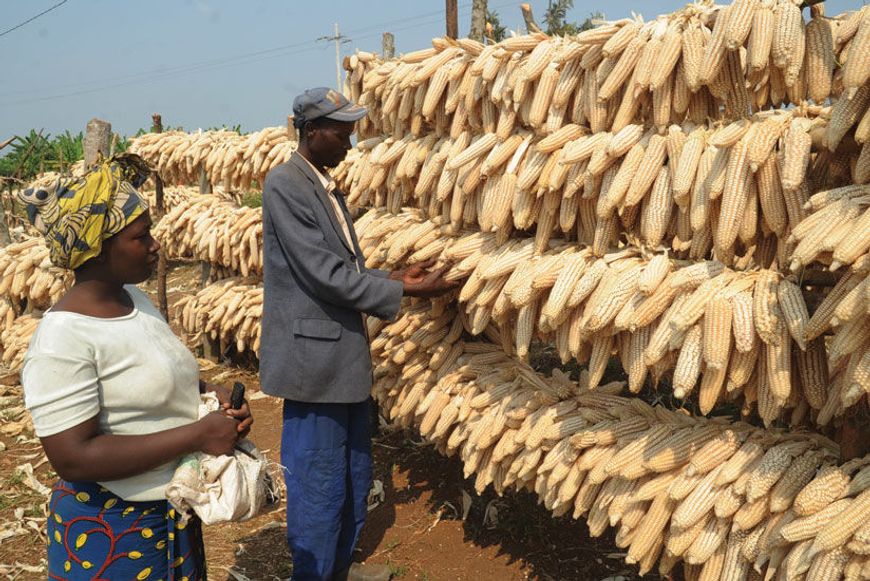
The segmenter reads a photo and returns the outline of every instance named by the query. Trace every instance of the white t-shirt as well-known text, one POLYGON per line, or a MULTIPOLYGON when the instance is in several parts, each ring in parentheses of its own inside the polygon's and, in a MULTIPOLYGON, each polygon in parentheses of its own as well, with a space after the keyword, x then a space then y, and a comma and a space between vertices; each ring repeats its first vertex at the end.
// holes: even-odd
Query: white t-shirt
MULTIPOLYGON (((115 318, 100 318, 62 311, 46 311, 31 341, 24 363, 22 378, 26 406, 31 414, 37 436, 44 437, 61 432, 96 416, 102 433, 120 435, 144 435, 185 425, 197 420, 199 397, 199 370, 195 358, 175 335, 146 295, 134 286, 126 286, 135 308, 129 315, 115 318)), ((99 483, 118 496, 132 502, 165 499, 164 488, 174 475, 177 459, 147 472, 130 478, 99 483)))

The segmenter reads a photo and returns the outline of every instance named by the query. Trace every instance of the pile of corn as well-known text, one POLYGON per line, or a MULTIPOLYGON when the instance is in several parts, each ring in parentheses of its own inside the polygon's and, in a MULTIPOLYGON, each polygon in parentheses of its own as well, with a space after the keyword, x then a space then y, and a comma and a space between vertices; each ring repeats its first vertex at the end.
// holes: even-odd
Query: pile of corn
POLYGON ((46 171, 36 176, 27 184, 21 184, 12 190, 14 195, 20 189, 34 189, 52 187, 60 181, 77 178, 84 174, 84 161, 80 160, 65 168, 64 172, 50 171, 46 171))
MULTIPOLYGON (((243 205, 245 196, 245 192, 230 190, 226 190, 222 185, 214 186, 209 194, 201 194, 199 186, 179 185, 166 185, 164 188, 164 210, 168 211, 181 203, 203 195, 213 196, 223 201, 239 206, 243 205)), ((152 209, 156 207, 156 193, 154 189, 148 189, 143 191, 148 199, 149 204, 152 209)))
MULTIPOLYGON (((866 399, 870 386, 870 224, 870 8, 830 18, 815 6, 808 24, 790 0, 737 0, 727 7, 698 3, 644 24, 639 18, 612 22, 568 39, 526 34, 494 45, 436 39, 431 48, 388 61, 363 52, 346 59, 349 95, 370 109, 359 125, 360 143, 333 175, 356 206, 376 207, 356 223, 369 266, 387 269, 432 258, 451 266, 447 278, 464 281, 459 291, 439 300, 410 302, 395 323, 368 319, 375 369, 375 395, 386 415, 405 426, 415 426, 444 453, 459 453, 478 490, 532 488, 553 513, 586 516, 593 535, 616 526, 617 543, 642 570, 670 571, 681 559, 690 579, 795 578, 870 577, 870 457, 840 464, 836 445, 811 432, 787 434, 721 418, 692 417, 619 396, 622 383, 602 384, 607 360, 617 355, 627 373, 630 393, 665 379, 678 398, 695 398, 703 414, 715 413, 717 404, 736 402, 746 417, 799 426, 825 425, 866 399), (534 339, 554 343, 563 361, 589 362, 577 384, 560 372, 544 378, 522 362, 534 339), (829 269, 840 279, 827 294, 803 279, 809 269, 829 269), (469 335, 484 335, 490 343, 469 342, 469 335)), ((206 260, 234 273, 261 276, 262 227, 260 213, 191 197, 176 205, 156 231, 172 254, 206 260)), ((272 137, 148 136, 134 146, 174 179, 194 182, 202 165, 212 182, 239 191, 293 151, 276 127, 272 137)), ((263 289, 254 279, 230 278, 178 303, 175 315, 189 334, 206 333, 225 348, 258 352, 263 289)))
POLYGON ((296 143, 289 139, 286 127, 271 127, 245 135, 225 130, 190 133, 179 131, 170 131, 162 133, 148 133, 131 140, 129 151, 143 157, 168 183, 191 184, 198 183, 200 169, 204 170, 209 182, 214 185, 220 185, 227 191, 245 191, 251 189, 251 183, 255 180, 262 184, 266 174, 274 167, 287 160, 296 148, 296 143))
POLYGON ((659 562, 659 571, 665 575, 682 559, 689 579, 746 579, 751 567, 768 579, 814 579, 865 578, 870 566, 870 456, 838 465, 838 447, 821 436, 760 429, 720 418, 697 418, 617 395, 623 387, 619 381, 590 390, 585 371, 575 383, 558 371, 546 378, 490 343, 464 343, 450 305, 421 301, 407 306, 398 320, 389 323, 368 319, 375 365, 375 395, 387 416, 402 424, 415 426, 445 454, 459 454, 479 493, 491 484, 499 494, 511 488, 534 490, 554 515, 586 516, 592 536, 601 535, 609 526, 617 528, 616 543, 645 574, 659 562))
POLYGON ((201 336, 205 335, 220 343, 221 352, 225 352, 228 346, 234 345, 239 354, 250 349, 255 355, 259 353, 263 295, 262 286, 258 281, 234 277, 221 280, 208 286, 194 295, 188 295, 180 299, 173 307, 174 317, 188 334, 191 341, 197 342, 201 336))
POLYGON ((823 425, 866 389, 861 362, 866 301, 851 300, 853 318, 844 325, 828 312, 840 295, 832 292, 810 318, 802 281, 806 265, 850 266, 853 278, 866 279, 869 237, 865 213, 870 179, 870 65, 865 57, 870 40, 870 8, 829 18, 816 6, 807 24, 794 2, 739 0, 728 6, 693 5, 645 24, 638 19, 608 23, 567 39, 528 34, 485 47, 472 41, 435 39, 431 48, 385 62, 363 52, 347 60, 349 93, 370 109, 357 149, 335 175, 355 203, 399 213, 405 205, 420 208, 429 220, 390 232, 389 219, 379 216, 369 243, 371 265, 387 265, 437 256, 455 264, 451 277, 471 276, 460 296, 476 333, 494 318, 523 355, 533 334, 555 341, 563 358, 592 359, 594 378, 614 351, 620 353, 637 390, 646 378, 677 367, 677 394, 690 394, 699 378, 708 384, 701 408, 707 413, 723 395, 742 389, 768 423, 790 407, 798 419, 815 409, 823 425), (796 357, 827 361, 830 374, 809 367, 815 385, 833 378, 843 390, 791 389, 792 350, 796 357), (683 292, 664 281, 695 269, 718 270, 683 292), (739 319, 752 320, 756 328, 738 339, 739 319), (588 279, 588 293, 566 291, 583 278, 588 279), (822 333, 838 331, 826 355, 822 333), (689 316, 679 312, 685 300, 696 310, 689 316), (521 240, 519 231, 534 232, 534 239, 521 240), (773 110, 791 100, 797 107, 773 110), (746 318, 747 304, 757 312, 746 318))
MULTIPOLYGON (((681 257, 699 259, 712 253, 729 265, 737 254, 791 251, 789 235, 810 212, 804 207, 812 193, 870 181, 870 144, 866 141, 860 154, 853 148, 832 154, 825 148, 812 152, 814 140, 842 140, 842 133, 832 136, 833 120, 825 119, 837 113, 841 100, 831 110, 810 106, 783 111, 767 111, 728 124, 673 125, 663 135, 636 122, 615 133, 590 133, 580 125, 567 125, 545 138, 520 128, 505 138, 490 132, 473 137, 468 129, 455 139, 430 133, 420 137, 375 137, 363 141, 336 174, 353 205, 385 207, 394 213, 407 204, 424 209, 431 216, 447 216, 454 228, 473 225, 497 233, 503 242, 516 230, 535 230, 541 246, 553 235, 567 235, 591 246, 599 257, 625 234, 638 245, 669 247, 681 257)), ((870 112, 866 130, 870 138, 870 112)), ((858 189, 866 195, 870 185, 858 189)))
MULTIPOLYGON (((46 309, 57 301, 72 283, 72 272, 54 267, 50 262, 48 249, 42 236, 27 237, 22 241, 12 243, 0 249, 0 272, 3 276, 0 280, 0 295, 17 307, 21 307, 24 303, 33 308, 46 309)), ((0 302, 0 317, 9 317, 8 312, 3 312, 3 306, 0 302)))
POLYGON ((504 336, 505 349, 525 359, 533 338, 553 342, 563 362, 589 363, 589 388, 595 388, 603 377, 612 354, 617 354, 628 376, 630 391, 639 392, 650 377, 656 385, 666 375, 679 400, 697 394, 700 411, 707 414, 724 401, 741 401, 746 416, 756 411, 767 425, 784 416, 796 427, 809 419, 824 426, 870 391, 867 350, 870 343, 867 288, 869 268, 851 271, 820 303, 811 317, 796 277, 768 269, 732 270, 716 260, 685 262, 629 246, 596 258, 588 247, 555 239, 538 255, 534 238, 516 239, 499 246, 495 233, 453 232, 438 219, 425 221, 417 210, 394 215, 373 209, 357 220, 356 227, 368 267, 388 270, 431 258, 451 266, 446 277, 464 281, 458 297, 471 334, 481 334, 493 322, 504 336), (828 347, 822 335, 837 326, 828 347))
POLYGON ((866 109, 870 60, 866 49, 870 41, 870 8, 829 18, 814 6, 812 19, 806 24, 797 5, 789 0, 738 0, 727 6, 697 3, 645 23, 638 18, 611 22, 572 37, 551 38, 541 34, 513 37, 488 47, 471 40, 433 39, 433 47, 384 62, 368 52, 347 58, 349 95, 370 109, 370 116, 359 124, 361 137, 392 135, 398 139, 430 133, 456 138, 464 131, 496 134, 505 140, 519 125, 547 135, 569 124, 588 127, 592 133, 617 132, 642 117, 663 133, 670 124, 746 117, 752 112, 811 99, 817 104, 842 95, 852 99, 859 113, 866 109))
MULTIPOLYGON (((199 191, 196 187, 180 185, 164 185, 163 203, 165 212, 180 204, 186 202, 192 198, 199 196, 199 191)), ((154 189, 144 189, 140 191, 145 197, 151 209, 152 217, 156 207, 156 193, 154 189)), ((223 197, 219 194, 218 197, 223 197)))
POLYGON ((194 258, 245 276, 262 274, 262 214, 260 209, 240 206, 211 195, 201 195, 195 194, 182 200, 171 208, 154 229, 154 234, 171 258, 194 258))
POLYGON ((829 264, 830 270, 835 271, 845 265, 856 265, 859 270, 867 270, 870 255, 870 186, 849 186, 844 188, 822 192, 813 196, 806 205, 813 213, 796 227, 790 237, 798 244, 789 257, 790 270, 797 271, 803 265, 812 262, 829 264))
POLYGON ((2 357, 0 361, 7 369, 20 370, 32 336, 38 326, 41 317, 28 314, 17 318, 0 332, 0 347, 2 347, 2 357))

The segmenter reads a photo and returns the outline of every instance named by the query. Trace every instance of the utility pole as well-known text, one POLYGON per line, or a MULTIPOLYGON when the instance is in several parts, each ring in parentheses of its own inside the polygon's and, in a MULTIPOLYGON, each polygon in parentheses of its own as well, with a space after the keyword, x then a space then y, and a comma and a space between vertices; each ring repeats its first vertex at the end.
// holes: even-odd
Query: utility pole
POLYGON ((457 0, 446 0, 446 34, 447 38, 458 39, 458 4, 457 0))
POLYGON ((341 44, 349 43, 351 39, 340 34, 338 23, 334 23, 334 36, 326 36, 320 37, 316 40, 335 41, 336 75, 336 89, 340 92, 342 92, 341 74, 341 65, 340 48, 341 44))

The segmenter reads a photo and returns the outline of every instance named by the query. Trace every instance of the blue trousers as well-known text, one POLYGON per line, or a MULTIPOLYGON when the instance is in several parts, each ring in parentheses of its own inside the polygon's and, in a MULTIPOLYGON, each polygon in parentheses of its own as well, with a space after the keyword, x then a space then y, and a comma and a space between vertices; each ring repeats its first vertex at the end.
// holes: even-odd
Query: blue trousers
POLYGON ((372 478, 370 415, 371 400, 353 404, 306 403, 284 400, 281 455, 287 490, 287 537, 293 560, 293 579, 298 581, 319 580, 328 581, 337 573, 350 566, 354 548, 367 515, 367 500, 372 478))

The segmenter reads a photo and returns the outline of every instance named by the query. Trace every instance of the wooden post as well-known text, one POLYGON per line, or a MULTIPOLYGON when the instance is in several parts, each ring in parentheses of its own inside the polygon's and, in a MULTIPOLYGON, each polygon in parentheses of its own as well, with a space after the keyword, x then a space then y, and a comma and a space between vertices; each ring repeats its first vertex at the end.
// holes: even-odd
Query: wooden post
POLYGON ((454 39, 458 38, 458 9, 457 0, 446 0, 446 37, 454 39))
POLYGON ((105 158, 109 155, 109 151, 111 135, 111 123, 95 118, 88 122, 84 139, 84 163, 86 168, 91 166, 96 163, 100 154, 105 158))
POLYGON ((201 345, 203 354, 203 358, 213 362, 219 362, 222 354, 222 351, 220 341, 214 339, 207 333, 203 334, 201 345))
MULTIPOLYGON (((203 195, 212 193, 212 187, 204 168, 205 167, 200 167, 199 172, 199 193, 203 195)), ((207 284, 211 273, 211 263, 202 260, 201 265, 200 288, 204 288, 207 284)))
POLYGON ((382 51, 384 59, 390 59, 394 58, 395 54, 395 38, 393 34, 389 32, 384 32, 382 39, 382 51))
MULTIPOLYGON (((212 338, 208 333, 203 333, 201 343, 202 357, 210 361, 219 362, 222 352, 220 348, 220 342, 212 338)), ((201 270, 200 275, 199 288, 202 289, 207 286, 211 274, 212 266, 210 262, 201 260, 200 264, 201 270)), ((204 195, 212 193, 212 187, 205 170, 202 165, 199 170, 199 192, 204 195)))
POLYGON ((484 40, 484 33, 486 22, 487 0, 473 0, 472 7, 470 31, 468 37, 482 43, 484 40))
MULTIPOLYGON (((5 205, 1 200, 0 202, 0 247, 4 247, 11 243, 11 236, 9 230, 9 225, 7 221, 5 205)), ((8 193, 11 201, 12 193, 11 181, 9 181, 8 193)))
MULTIPOLYGON (((157 291, 158 307, 165 320, 169 322, 169 316, 167 294, 167 266, 166 250, 161 248, 158 255, 157 282, 157 291)), ((156 205, 155 212, 157 220, 162 219, 165 214, 164 197, 164 185, 162 179, 156 171, 154 175, 155 183, 155 191, 156 205)))
MULTIPOLYGON (((166 250, 162 247, 158 256, 157 283, 157 291, 158 307, 165 320, 169 322, 169 315, 166 285, 167 281, 167 266, 166 250)), ((155 222, 163 218, 165 214, 164 185, 162 178, 155 168, 154 172, 155 190, 155 222)), ((159 114, 153 114, 152 117, 153 124, 152 128, 162 133, 162 125, 159 114)))
MULTIPOLYGON (((221 352, 219 342, 211 338, 208 334, 204 334, 201 343, 203 357, 211 361, 219 361, 221 352)), ((212 193, 212 187, 204 168, 201 166, 199 170, 199 192, 204 195, 212 193)), ((200 289, 205 288, 211 275, 211 264, 207 261, 200 261, 201 271, 199 285, 200 289)))
POLYGON ((199 170, 199 193, 203 195, 212 193, 212 185, 209 180, 205 170, 202 165, 199 170))

